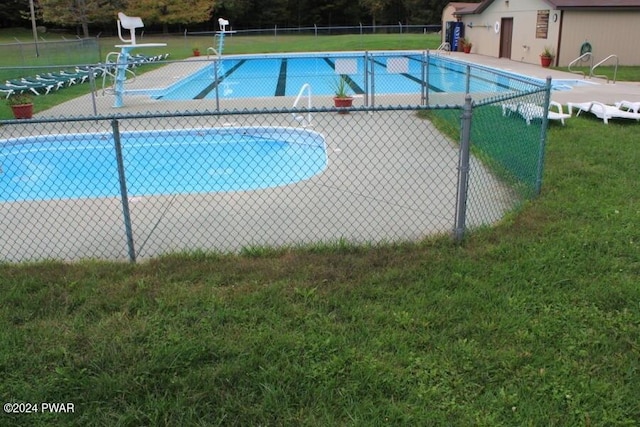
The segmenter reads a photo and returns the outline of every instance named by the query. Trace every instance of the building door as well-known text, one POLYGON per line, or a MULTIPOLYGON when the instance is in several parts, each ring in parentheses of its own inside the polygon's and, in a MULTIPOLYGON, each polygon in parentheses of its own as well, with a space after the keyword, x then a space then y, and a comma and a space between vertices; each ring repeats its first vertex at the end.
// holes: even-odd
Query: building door
POLYGON ((499 57, 501 58, 505 57, 511 59, 513 28, 513 18, 502 18, 500 26, 500 36, 499 57))

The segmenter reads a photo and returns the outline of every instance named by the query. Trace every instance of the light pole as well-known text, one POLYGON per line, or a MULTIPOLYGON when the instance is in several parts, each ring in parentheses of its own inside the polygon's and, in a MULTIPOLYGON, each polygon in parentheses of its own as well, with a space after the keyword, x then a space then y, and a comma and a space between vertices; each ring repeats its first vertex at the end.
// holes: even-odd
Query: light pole
POLYGON ((39 53, 38 44, 37 37, 38 39, 37 33, 36 20, 35 15, 34 0, 29 0, 30 12, 31 15, 32 29, 33 34, 36 53, 36 57, 39 57, 39 53))

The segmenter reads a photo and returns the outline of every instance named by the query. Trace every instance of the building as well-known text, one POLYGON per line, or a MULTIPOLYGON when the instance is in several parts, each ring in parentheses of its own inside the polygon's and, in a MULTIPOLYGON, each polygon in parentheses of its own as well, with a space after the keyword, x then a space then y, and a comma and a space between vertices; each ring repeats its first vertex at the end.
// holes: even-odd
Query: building
MULTIPOLYGON (((443 9, 443 39, 446 35, 447 22, 461 22, 464 26, 464 34, 473 44, 472 53, 505 58, 530 63, 539 63, 541 54, 546 47, 555 53, 553 66, 566 66, 591 49, 594 65, 604 60, 607 65, 640 65, 640 50, 631 39, 640 24, 640 0, 602 0, 598 1, 572 0, 485 0, 478 3, 451 2, 443 9)), ((590 59, 586 58, 580 65, 590 65, 590 59)))

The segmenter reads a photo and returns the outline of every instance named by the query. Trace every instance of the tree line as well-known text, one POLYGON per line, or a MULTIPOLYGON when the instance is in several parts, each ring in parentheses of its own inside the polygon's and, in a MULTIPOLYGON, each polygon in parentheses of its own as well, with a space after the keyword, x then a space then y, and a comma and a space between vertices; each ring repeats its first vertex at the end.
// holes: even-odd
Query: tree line
POLYGON ((93 33, 114 31, 117 12, 122 11, 129 15, 142 17, 147 31, 170 32, 181 32, 185 30, 216 30, 218 16, 229 20, 235 30, 280 27, 293 27, 369 25, 424 25, 440 23, 443 8, 448 4, 450 0, 335 0, 325 1, 303 0, 3 0, 0 6, 0 23, 2 27, 31 26, 30 1, 34 2, 36 13, 37 25, 60 28, 77 28, 80 36, 88 37, 93 33))

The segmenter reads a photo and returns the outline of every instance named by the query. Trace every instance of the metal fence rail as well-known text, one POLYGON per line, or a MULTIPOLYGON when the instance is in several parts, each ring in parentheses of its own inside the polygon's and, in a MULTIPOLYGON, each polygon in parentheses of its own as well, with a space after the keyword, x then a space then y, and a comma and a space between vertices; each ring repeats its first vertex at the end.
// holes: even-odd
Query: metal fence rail
MULTIPOLYGON (((140 260, 175 251, 205 250, 236 251, 249 246, 286 246, 337 242, 373 243, 418 240, 437 235, 453 235, 460 240, 467 229, 495 223, 518 204, 537 193, 541 179, 546 117, 528 122, 507 106, 529 104, 548 105, 549 86, 528 86, 524 89, 497 93, 468 94, 466 102, 434 105, 416 93, 404 106, 378 102, 358 106, 346 112, 323 103, 323 97, 314 100, 314 107, 264 107, 254 98, 226 101, 216 110, 214 102, 185 104, 166 112, 167 102, 154 105, 155 111, 142 111, 153 104, 134 98, 122 110, 100 109, 93 115, 89 96, 54 108, 29 121, 7 120, 0 122, 0 259, 14 262, 42 259, 76 260, 86 258, 140 260), (309 115, 313 119, 302 121, 295 118, 309 115)), ((446 99, 465 99, 465 94, 434 94, 446 99)), ((469 79, 484 78, 485 69, 471 71, 469 79)), ((98 96, 109 102, 113 99, 107 94, 98 96)))

